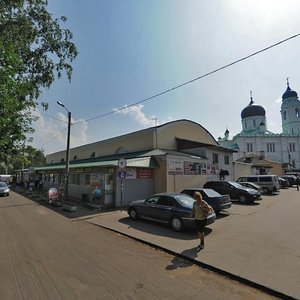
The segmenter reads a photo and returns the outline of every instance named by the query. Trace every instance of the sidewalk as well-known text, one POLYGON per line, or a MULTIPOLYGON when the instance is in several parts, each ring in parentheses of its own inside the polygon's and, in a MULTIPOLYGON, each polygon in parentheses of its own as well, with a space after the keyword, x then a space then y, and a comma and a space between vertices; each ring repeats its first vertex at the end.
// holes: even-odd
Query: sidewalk
MULTIPOLYGON (((252 243, 247 242, 250 233, 232 235, 232 233, 220 234, 220 230, 228 221, 231 218, 230 222, 234 222, 236 218, 232 215, 221 218, 207 228, 206 237, 206 245, 205 250, 197 251, 198 240, 194 233, 189 231, 179 233, 172 231, 169 227, 155 223, 140 220, 136 221, 131 221, 125 211, 116 211, 112 212, 104 212, 97 216, 85 220, 91 223, 112 230, 133 238, 166 250, 171 253, 191 259, 201 265, 231 278, 263 290, 277 297, 287 299, 300 299, 300 289, 299 285, 300 271, 300 262, 298 256, 289 255, 284 248, 275 248, 267 242, 259 239, 252 243)), ((175 259, 173 267, 177 267, 176 264, 180 264, 180 260, 175 259)))

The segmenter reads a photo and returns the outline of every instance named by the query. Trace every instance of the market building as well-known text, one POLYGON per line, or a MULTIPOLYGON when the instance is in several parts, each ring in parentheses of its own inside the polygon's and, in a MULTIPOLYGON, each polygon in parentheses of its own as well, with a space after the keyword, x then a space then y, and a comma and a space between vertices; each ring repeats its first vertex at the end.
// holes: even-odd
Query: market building
MULTIPOLYGON (((93 190, 98 186, 102 192, 105 207, 118 207, 126 206, 130 201, 147 197, 154 193, 165 192, 180 192, 183 188, 201 186, 209 179, 218 179, 222 176, 230 179, 234 178, 233 159, 232 155, 235 151, 221 146, 207 130, 198 123, 183 119, 120 136, 70 149, 69 196, 76 199, 90 201, 92 197, 93 190)), ((64 181, 66 151, 61 151, 47 155, 47 166, 33 168, 30 174, 43 179, 44 187, 57 186, 64 181)))

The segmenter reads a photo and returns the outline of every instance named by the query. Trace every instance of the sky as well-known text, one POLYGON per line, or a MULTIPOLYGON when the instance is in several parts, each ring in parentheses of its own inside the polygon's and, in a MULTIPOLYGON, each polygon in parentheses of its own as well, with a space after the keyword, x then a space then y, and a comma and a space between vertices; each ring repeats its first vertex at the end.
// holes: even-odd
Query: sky
POLYGON ((250 102, 250 91, 252 91, 253 101, 266 109, 267 130, 276 133, 281 133, 281 118, 280 114, 281 98, 287 87, 286 78, 288 78, 292 90, 300 93, 300 36, 279 45, 234 65, 146 101, 145 100, 242 58, 292 36, 300 33, 300 1, 296 0, 151 0, 50 0, 47 8, 56 17, 65 16, 69 19, 62 26, 71 30, 79 53, 73 64, 73 71, 71 83, 64 77, 58 80, 48 89, 44 91, 38 102, 47 102, 50 108, 45 112, 39 107, 35 113, 40 118, 34 125, 36 130, 31 145, 48 154, 66 149, 67 121, 67 111, 56 103, 60 100, 72 114, 71 139, 71 148, 144 129, 153 126, 180 119, 187 119, 198 123, 210 132, 216 140, 228 129, 230 138, 242 131, 241 112, 250 102))

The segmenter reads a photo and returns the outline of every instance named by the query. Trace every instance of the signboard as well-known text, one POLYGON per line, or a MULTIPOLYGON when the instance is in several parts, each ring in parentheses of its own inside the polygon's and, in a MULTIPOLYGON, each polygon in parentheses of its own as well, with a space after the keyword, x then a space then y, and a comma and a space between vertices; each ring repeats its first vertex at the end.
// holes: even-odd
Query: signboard
POLYGON ((136 174, 136 168, 127 168, 126 171, 126 179, 136 179, 137 175, 136 174))
POLYGON ((121 179, 125 179, 126 177, 126 171, 124 170, 120 171, 118 173, 118 178, 121 179))
POLYGON ((140 179, 149 179, 153 177, 153 174, 152 169, 137 169, 137 178, 140 179))
POLYGON ((170 160, 172 159, 168 160, 168 174, 171 175, 183 175, 184 171, 183 166, 183 162, 178 160, 170 160))
POLYGON ((206 164, 195 162, 189 162, 185 161, 184 164, 184 174, 187 175, 201 175, 206 174, 206 164))

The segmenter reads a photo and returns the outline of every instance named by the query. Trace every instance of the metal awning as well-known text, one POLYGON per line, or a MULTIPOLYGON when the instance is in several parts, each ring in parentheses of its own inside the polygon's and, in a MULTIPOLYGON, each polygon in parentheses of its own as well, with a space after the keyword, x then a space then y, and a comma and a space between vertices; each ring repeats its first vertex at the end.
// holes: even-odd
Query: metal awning
MULTIPOLYGON (((75 163, 71 163, 69 166, 70 169, 88 168, 101 167, 117 167, 118 165, 118 159, 114 159, 116 160, 100 161, 89 162, 75 163)), ((155 168, 159 167, 155 159, 151 157, 140 157, 138 158, 131 158, 126 160, 127 164, 127 167, 134 167, 151 168, 155 168)), ((34 168, 35 171, 47 171, 62 170, 66 168, 65 164, 60 164, 58 165, 50 165, 39 167, 34 168)))

